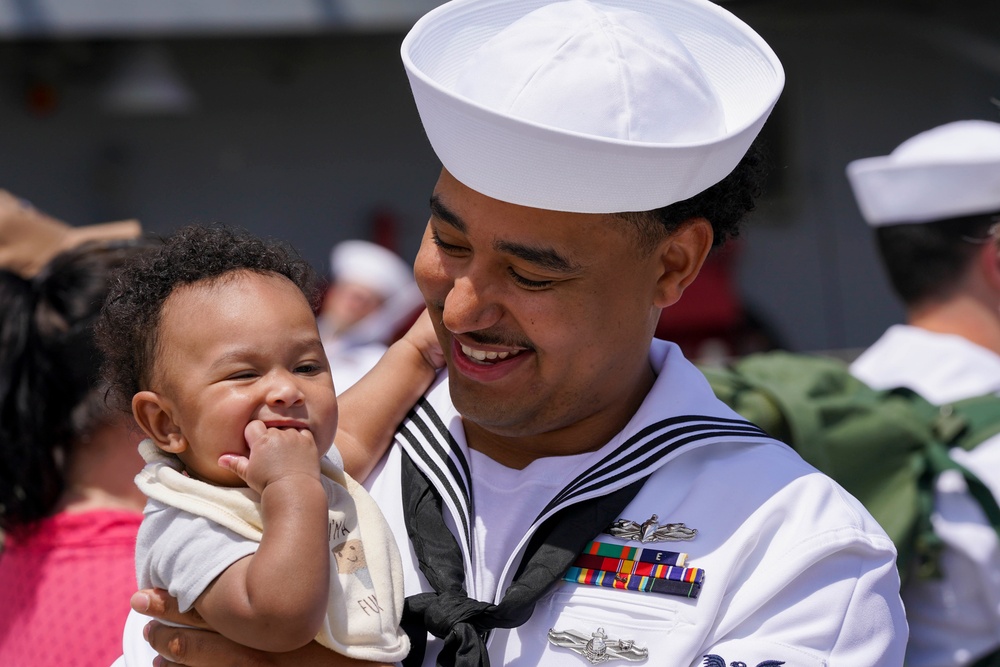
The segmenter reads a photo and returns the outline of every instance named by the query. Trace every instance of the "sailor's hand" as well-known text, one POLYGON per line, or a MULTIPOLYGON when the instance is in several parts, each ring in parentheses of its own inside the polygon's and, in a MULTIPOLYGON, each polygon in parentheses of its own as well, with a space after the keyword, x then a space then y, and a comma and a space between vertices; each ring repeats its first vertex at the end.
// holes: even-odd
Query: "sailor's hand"
POLYGON ((284 653, 272 654, 244 647, 210 630, 198 614, 192 611, 183 614, 177 611, 177 601, 161 589, 146 589, 133 595, 131 605, 136 611, 155 618, 193 626, 186 628, 169 626, 152 619, 144 630, 144 636, 158 656, 154 662, 154 667, 287 667, 378 667, 375 663, 353 660, 313 642, 300 649, 284 653))
POLYGON ((131 596, 130 604, 133 610, 145 615, 175 623, 207 629, 208 625, 193 607, 187 612, 183 613, 179 612, 177 599, 170 596, 168 592, 162 589, 153 588, 138 591, 131 596))

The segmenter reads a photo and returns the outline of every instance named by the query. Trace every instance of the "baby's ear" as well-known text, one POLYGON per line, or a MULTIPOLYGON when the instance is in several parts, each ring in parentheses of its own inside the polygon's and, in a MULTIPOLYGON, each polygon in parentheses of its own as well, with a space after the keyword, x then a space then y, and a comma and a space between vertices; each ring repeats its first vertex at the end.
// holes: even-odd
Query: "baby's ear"
POLYGON ((167 453, 177 454, 186 450, 187 445, 178 425, 174 422, 171 403, 164 397, 152 391, 141 391, 134 395, 132 402, 132 412, 137 423, 158 448, 167 453))

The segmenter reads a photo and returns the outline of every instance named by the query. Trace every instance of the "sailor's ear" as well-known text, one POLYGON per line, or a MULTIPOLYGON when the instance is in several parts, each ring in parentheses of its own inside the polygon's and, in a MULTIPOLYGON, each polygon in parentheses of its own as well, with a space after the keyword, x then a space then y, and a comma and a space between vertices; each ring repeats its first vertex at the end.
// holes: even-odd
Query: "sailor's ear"
POLYGON ((713 245, 714 231, 707 218, 697 217, 684 222, 672 233, 660 242, 657 251, 660 261, 661 272, 656 286, 655 305, 659 308, 669 307, 678 301, 686 288, 693 282, 698 275, 713 245))
POLYGON ((172 403, 165 397, 155 392, 146 390, 139 392, 133 396, 132 403, 133 416, 140 427, 159 449, 165 452, 175 454, 181 453, 187 449, 187 444, 179 426, 173 418, 174 411, 172 403))

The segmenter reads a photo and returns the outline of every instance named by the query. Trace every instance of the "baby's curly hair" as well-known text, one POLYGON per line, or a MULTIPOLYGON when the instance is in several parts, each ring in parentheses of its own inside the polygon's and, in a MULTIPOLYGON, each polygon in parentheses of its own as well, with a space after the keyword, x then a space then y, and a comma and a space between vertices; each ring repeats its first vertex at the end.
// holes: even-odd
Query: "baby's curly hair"
POLYGON ((319 307, 321 282, 317 273, 291 246, 279 241, 259 238, 244 230, 220 225, 189 225, 162 240, 162 244, 124 264, 114 275, 106 301, 95 326, 96 342, 103 355, 101 374, 109 387, 109 403, 131 415, 131 400, 136 393, 148 387, 155 360, 161 313, 167 299, 178 287, 202 281, 214 281, 233 272, 242 271, 285 276, 299 288, 315 313, 319 307))

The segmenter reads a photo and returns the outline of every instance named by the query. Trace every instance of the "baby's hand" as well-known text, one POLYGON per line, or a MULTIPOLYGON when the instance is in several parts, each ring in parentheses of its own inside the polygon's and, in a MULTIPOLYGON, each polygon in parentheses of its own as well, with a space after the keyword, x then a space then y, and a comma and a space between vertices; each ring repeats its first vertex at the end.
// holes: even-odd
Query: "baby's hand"
POLYGON ((401 338, 415 347, 430 367, 435 370, 444 367, 445 361, 443 352, 427 310, 425 309, 411 327, 401 338))
POLYGON ((306 430, 269 428, 261 421, 255 420, 246 425, 245 436, 250 452, 249 458, 228 453, 219 458, 219 465, 237 474, 254 491, 262 493, 266 486, 284 478, 302 475, 318 480, 320 476, 319 453, 311 432, 306 430))

